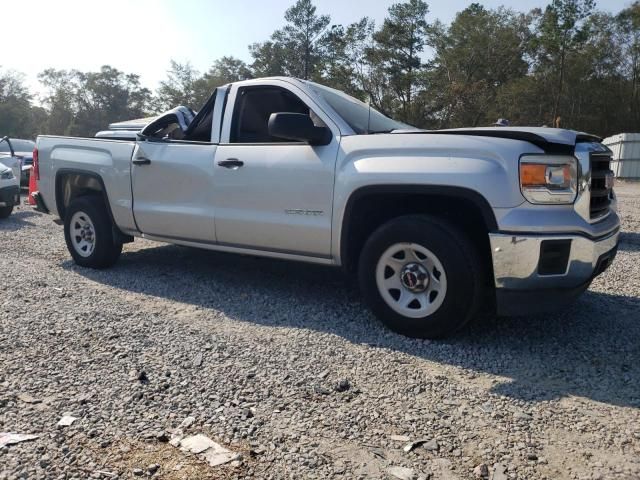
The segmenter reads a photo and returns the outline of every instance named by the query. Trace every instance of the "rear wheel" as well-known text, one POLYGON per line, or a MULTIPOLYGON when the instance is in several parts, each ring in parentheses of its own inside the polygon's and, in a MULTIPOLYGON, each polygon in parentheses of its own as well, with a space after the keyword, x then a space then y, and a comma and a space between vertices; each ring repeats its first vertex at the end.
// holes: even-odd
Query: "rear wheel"
POLYGON ((84 196, 73 200, 67 210, 65 217, 65 238, 68 249, 75 262, 81 266, 100 269, 113 265, 118 259, 122 249, 122 243, 114 239, 112 222, 101 198, 94 196, 84 196))
POLYGON ((477 252, 466 235, 444 220, 426 215, 411 215, 392 220, 374 232, 364 246, 359 263, 359 282, 364 297, 374 314, 393 330, 408 336, 423 338, 436 338, 450 335, 460 328, 477 312, 483 289, 482 264, 477 252))
POLYGON ((12 212, 14 207, 12 206, 6 206, 4 207, 0 207, 0 219, 2 219, 6 218, 10 216, 12 212))

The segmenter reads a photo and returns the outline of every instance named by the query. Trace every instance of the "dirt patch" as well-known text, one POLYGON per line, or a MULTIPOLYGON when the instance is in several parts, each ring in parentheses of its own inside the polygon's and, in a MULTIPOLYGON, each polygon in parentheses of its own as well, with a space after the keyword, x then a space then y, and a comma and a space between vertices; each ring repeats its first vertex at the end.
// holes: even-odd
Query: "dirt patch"
POLYGON ((247 468, 243 460, 242 466, 225 465, 213 468, 195 455, 185 453, 167 443, 147 443, 129 440, 125 440, 112 445, 105 449, 94 449, 97 458, 102 458, 102 467, 96 468, 93 473, 101 472, 104 479, 116 475, 120 478, 147 478, 151 476, 155 479, 162 480, 223 480, 236 478, 240 472, 247 468), (155 465, 160 465, 152 476, 149 468, 155 465), (142 474, 136 470, 141 470, 142 474))

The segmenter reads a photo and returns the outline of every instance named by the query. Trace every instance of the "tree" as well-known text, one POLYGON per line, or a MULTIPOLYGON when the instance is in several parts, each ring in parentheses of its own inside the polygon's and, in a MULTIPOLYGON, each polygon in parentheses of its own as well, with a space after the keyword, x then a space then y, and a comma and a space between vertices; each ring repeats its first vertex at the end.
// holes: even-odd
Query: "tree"
POLYGON ((369 61, 375 65, 379 65, 387 78, 387 84, 394 96, 399 108, 395 108, 401 120, 411 123, 415 118, 416 110, 412 104, 423 66, 420 56, 425 47, 428 25, 426 19, 428 11, 428 4, 421 0, 409 0, 405 3, 399 3, 391 6, 380 30, 372 34, 376 44, 369 51, 369 61))
POLYGON ((142 117, 147 114, 152 93, 141 85, 138 75, 124 73, 110 66, 104 66, 97 72, 87 72, 47 69, 38 76, 46 91, 43 102, 48 112, 48 116, 41 133, 83 136, 93 136, 97 131, 108 128, 109 123, 142 117))
POLYGON ((225 56, 216 60, 207 72, 195 82, 195 96, 197 100, 196 105, 202 106, 210 96, 215 88, 225 84, 235 82, 252 78, 252 73, 246 63, 241 60, 231 56, 225 56))
POLYGON ((523 77, 529 71, 525 58, 529 35, 529 17, 506 9, 488 10, 478 4, 473 4, 457 14, 449 29, 437 22, 429 30, 429 44, 436 50, 425 78, 428 88, 423 94, 426 102, 437 119, 436 126, 475 126, 488 123, 503 115, 495 113, 494 106, 499 91, 511 81, 523 77))
POLYGON ((323 48, 326 53, 320 81, 329 86, 346 92, 361 99, 366 100, 373 95, 372 74, 371 64, 367 61, 367 49, 371 47, 373 40, 372 36, 376 25, 371 19, 365 17, 358 21, 345 27, 341 25, 333 25, 323 40, 323 48))
POLYGON ((8 135, 15 137, 29 137, 33 136, 35 128, 33 115, 31 109, 31 96, 27 88, 24 83, 24 76, 14 71, 0 71, 0 136, 8 135))
POLYGON ((195 109, 199 108, 202 104, 201 99, 198 94, 198 81, 200 78, 200 74, 189 62, 181 63, 171 59, 166 81, 161 81, 153 101, 153 109, 157 112, 165 111, 178 106, 186 106, 195 109))
POLYGON ((593 12, 595 5, 595 0, 553 0, 547 7, 539 19, 535 44, 537 50, 538 64, 538 69, 547 69, 556 74, 557 79, 553 88, 554 94, 554 100, 551 121, 556 122, 562 112, 561 105, 565 80, 566 69, 568 58, 583 46, 588 38, 588 30, 586 20, 593 12))
POLYGON ((310 0, 298 0, 293 6, 286 10, 285 15, 287 25, 273 33, 270 40, 261 44, 254 44, 249 48, 254 59, 253 68, 258 72, 268 72, 272 74, 282 74, 307 79, 314 77, 320 71, 325 55, 321 48, 325 31, 330 22, 330 17, 326 15, 316 15, 316 8, 310 0))
POLYGON ((153 95, 143 87, 138 76, 106 66, 95 72, 47 69, 38 76, 45 90, 39 96, 42 106, 35 106, 21 74, 0 69, 0 134, 28 137, 40 133, 72 135, 92 135, 113 121, 130 119, 184 105, 198 109, 218 86, 253 77, 287 75, 311 79, 371 102, 376 109, 415 126, 433 128, 485 125, 502 116, 516 125, 551 125, 562 116, 562 126, 603 135, 640 129, 640 0, 636 1, 615 15, 595 10, 595 0, 550 0, 548 7, 521 14, 504 8, 489 9, 475 3, 458 12, 451 24, 427 22, 428 6, 424 0, 403 0, 391 6, 385 19, 378 28, 368 17, 348 25, 330 25, 329 15, 320 15, 311 0, 297 0, 285 13, 284 24, 265 41, 250 46, 251 64, 227 55, 215 61, 203 75, 190 64, 171 61, 167 75, 153 95))
POLYGON ((80 87, 76 92, 77 103, 76 124, 72 131, 73 135, 92 136, 98 131, 107 127, 109 123, 143 117, 147 114, 152 92, 141 86, 139 76, 134 74, 126 74, 110 66, 104 66, 97 72, 76 72, 77 81, 80 87))
POLYGON ((251 65, 251 69, 256 77, 265 77, 287 75, 286 57, 288 53, 285 47, 281 44, 272 40, 268 40, 262 43, 255 43, 249 46, 249 50, 253 60, 251 65))
POLYGON ((47 69, 38 75, 38 79, 45 89, 45 93, 42 99, 45 106, 48 112, 48 116, 42 127, 42 133, 56 135, 70 135, 72 130, 78 108, 76 101, 76 93, 79 88, 77 84, 76 73, 72 71, 51 69, 47 69))
POLYGON ((632 124, 636 130, 640 127, 640 1, 635 1, 631 6, 623 10, 617 15, 615 24, 620 28, 617 29, 618 34, 617 38, 617 42, 620 46, 622 63, 621 65, 622 73, 627 80, 627 100, 623 102, 627 109, 627 114, 632 120, 632 124))

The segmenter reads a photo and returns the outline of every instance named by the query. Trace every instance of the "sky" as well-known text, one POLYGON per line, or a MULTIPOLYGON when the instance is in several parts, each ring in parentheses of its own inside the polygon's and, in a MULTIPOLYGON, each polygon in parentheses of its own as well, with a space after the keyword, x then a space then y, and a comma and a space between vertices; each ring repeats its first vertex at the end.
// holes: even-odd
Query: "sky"
MULTIPOLYGON (((144 85, 154 90, 165 75, 171 59, 181 62, 189 62, 200 71, 206 71, 215 59, 229 54, 250 62, 248 45, 267 39, 273 31, 284 24, 284 12, 296 0, 2 0, 2 35, 4 48, 0 57, 0 67, 24 73, 31 91, 39 92, 41 88, 37 80, 37 74, 47 68, 94 71, 107 64, 126 72, 139 74, 144 85)), ((334 24, 349 24, 367 15, 381 25, 389 6, 400 0, 314 0, 318 13, 330 15, 334 24)), ((437 19, 449 24, 456 13, 470 4, 471 0, 427 0, 430 10, 427 21, 437 19)), ((545 6, 549 0, 476 0, 490 9, 502 5, 521 11, 545 6)), ((631 4, 633 0, 598 0, 598 9, 616 12, 631 4)))

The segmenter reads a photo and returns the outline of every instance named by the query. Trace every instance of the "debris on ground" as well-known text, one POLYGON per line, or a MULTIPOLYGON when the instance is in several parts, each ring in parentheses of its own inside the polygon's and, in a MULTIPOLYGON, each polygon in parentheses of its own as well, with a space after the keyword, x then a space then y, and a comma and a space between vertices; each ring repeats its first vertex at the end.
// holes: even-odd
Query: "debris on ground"
POLYGON ((240 458, 240 455, 229 450, 202 434, 190 436, 181 439, 178 445, 181 451, 198 455, 209 463, 210 466, 216 466, 231 462, 240 458))
POLYGON ((427 439, 421 439, 414 441, 404 446, 403 450, 408 453, 415 449, 415 448, 424 444, 429 440, 427 439))
POLYGON ((29 441, 34 440, 40 437, 39 435, 29 434, 21 434, 13 432, 0 432, 0 448, 7 446, 29 441))
POLYGON ((474 477, 480 479, 488 478, 489 476, 489 469, 487 465, 483 463, 476 466, 473 471, 474 477))
POLYGON ((24 403, 33 404, 41 403, 43 401, 35 398, 30 395, 31 394, 23 393, 19 393, 17 396, 18 399, 24 403))
POLYGON ((387 472, 393 477, 400 480, 416 480, 417 477, 413 469, 405 467, 394 466, 388 468, 387 472))
POLYGON ((57 426, 64 427, 71 426, 77 419, 77 418, 68 413, 65 413, 59 421, 58 420, 57 426))

